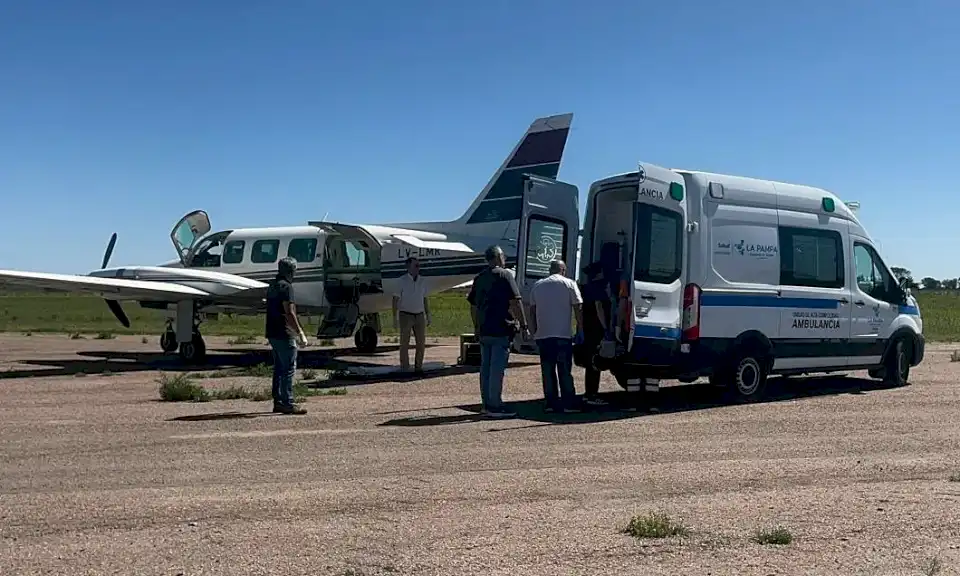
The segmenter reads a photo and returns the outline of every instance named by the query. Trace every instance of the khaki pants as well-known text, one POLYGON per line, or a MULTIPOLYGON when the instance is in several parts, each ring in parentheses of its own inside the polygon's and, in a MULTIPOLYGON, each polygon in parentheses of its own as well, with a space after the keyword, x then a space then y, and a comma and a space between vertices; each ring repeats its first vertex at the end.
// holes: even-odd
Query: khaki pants
POLYGON ((410 367, 409 356, 409 347, 411 331, 412 330, 416 341, 415 356, 415 369, 421 371, 422 367, 425 348, 425 339, 426 319, 424 313, 415 314, 400 311, 399 316, 400 342, 399 347, 401 370, 407 371, 410 367))

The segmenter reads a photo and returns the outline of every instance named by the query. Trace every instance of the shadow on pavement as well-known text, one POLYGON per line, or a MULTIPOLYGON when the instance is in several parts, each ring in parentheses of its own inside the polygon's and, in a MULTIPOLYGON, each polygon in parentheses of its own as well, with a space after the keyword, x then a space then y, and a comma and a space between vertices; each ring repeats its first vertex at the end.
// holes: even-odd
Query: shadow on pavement
MULTIPOLYGON (((602 399, 610 404, 601 407, 583 406, 581 414, 545 413, 542 399, 506 403, 508 408, 518 414, 515 419, 493 419, 480 415, 480 404, 447 406, 439 409, 455 408, 472 413, 443 416, 431 415, 397 418, 382 422, 379 426, 396 426, 400 427, 445 425, 483 420, 491 422, 507 422, 522 420, 538 422, 542 425, 591 423, 708 409, 741 404, 736 400, 731 400, 720 388, 706 384, 690 384, 662 388, 656 393, 639 393, 616 392, 601 394, 602 399)), ((808 377, 772 378, 768 381, 765 397, 751 402, 757 404, 781 402, 824 396, 844 394, 856 395, 888 389, 889 385, 877 380, 832 375, 808 377)), ((491 431, 515 430, 522 427, 512 426, 491 431)))

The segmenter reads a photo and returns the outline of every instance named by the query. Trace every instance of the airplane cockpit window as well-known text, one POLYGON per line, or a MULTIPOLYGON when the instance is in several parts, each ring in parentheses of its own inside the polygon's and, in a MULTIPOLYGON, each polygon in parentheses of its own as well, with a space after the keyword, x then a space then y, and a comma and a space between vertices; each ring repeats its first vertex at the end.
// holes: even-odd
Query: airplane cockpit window
POLYGON ((228 264, 238 264, 243 261, 245 241, 241 240, 235 240, 228 242, 224 248, 222 258, 223 263, 228 264))
POLYGON ((277 261, 279 248, 279 240, 258 240, 253 243, 251 254, 251 262, 256 263, 272 263, 277 261))
POLYGON ((191 267, 217 267, 221 266, 222 241, 221 237, 202 241, 198 247, 192 259, 191 267))
POLYGON ((287 251, 287 255, 302 263, 312 262, 316 256, 318 238, 295 238, 290 240, 287 251))

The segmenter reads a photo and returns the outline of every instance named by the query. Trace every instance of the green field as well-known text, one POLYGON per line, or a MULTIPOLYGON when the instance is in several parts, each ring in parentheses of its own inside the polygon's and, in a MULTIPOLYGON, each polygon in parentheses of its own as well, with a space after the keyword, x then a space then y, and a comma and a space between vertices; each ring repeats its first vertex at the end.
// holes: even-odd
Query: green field
MULTIPOLYGON (((112 314, 103 300, 93 296, 58 293, 24 293, 0 292, 0 332, 40 333, 44 332, 94 334, 108 333, 116 335, 128 334, 158 336, 164 328, 164 317, 161 311, 146 309, 133 302, 122 302, 123 308, 130 321, 131 328, 125 329, 112 314)), ((429 301, 432 315, 432 325, 427 329, 431 336, 452 336, 472 331, 465 292, 451 291, 431 297, 429 301)), ((239 336, 260 336, 264 329, 264 316, 237 316, 229 317, 221 315, 218 319, 205 321, 200 330, 206 335, 239 336)), ((380 315, 385 335, 395 335, 389 312, 380 315)), ((316 335, 316 324, 300 319, 308 336, 316 335)))
MULTIPOLYGON (((21 293, 0 293, 0 332, 47 332, 95 334, 99 333, 159 335, 163 328, 162 314, 157 311, 144 309, 132 303, 124 303, 124 309, 131 321, 131 329, 124 329, 111 314, 103 300, 89 296, 48 293, 25 294, 21 293)), ((928 341, 960 341, 960 291, 919 293, 918 297, 924 321, 924 332, 928 341)), ((464 292, 453 291, 433 296, 430 300, 433 323, 428 332, 434 336, 452 336, 471 331, 469 314, 464 292)), ((222 315, 219 319, 205 322, 201 330, 206 334, 237 336, 262 334, 263 317, 238 316, 231 318, 222 315)), ((389 314, 384 313, 382 319, 385 334, 394 335, 389 314)), ((304 328, 308 335, 315 334, 315 325, 309 324, 304 328)))

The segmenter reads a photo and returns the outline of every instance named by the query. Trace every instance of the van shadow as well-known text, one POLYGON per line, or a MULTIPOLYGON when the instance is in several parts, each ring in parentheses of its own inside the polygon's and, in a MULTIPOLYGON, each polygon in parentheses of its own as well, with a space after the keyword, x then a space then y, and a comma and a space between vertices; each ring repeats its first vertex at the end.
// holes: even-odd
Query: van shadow
MULTIPOLYGON (((700 383, 661 388, 659 392, 639 394, 622 391, 601 394, 601 398, 609 404, 599 407, 583 406, 580 414, 545 413, 543 399, 507 403, 508 408, 517 413, 516 419, 494 420, 481 415, 480 404, 447 406, 441 409, 456 408, 470 413, 445 416, 424 415, 390 419, 378 425, 383 426, 411 427, 445 425, 479 421, 507 423, 518 420, 538 422, 529 426, 512 426, 487 430, 495 432, 545 425, 598 423, 681 412, 687 412, 738 405, 743 402, 732 400, 718 387, 700 383)), ((768 381, 765 397, 751 402, 755 404, 767 404, 841 394, 858 395, 895 388, 878 380, 831 375, 806 377, 772 378, 768 381)))
MULTIPOLYGON (((77 358, 59 359, 23 359, 18 362, 41 367, 6 370, 0 373, 0 379, 46 377, 76 375, 118 374, 143 371, 196 372, 249 368, 262 364, 273 365, 270 349, 244 347, 232 347, 228 350, 210 349, 203 363, 195 365, 183 363, 175 353, 90 350, 77 352, 77 358)), ((341 357, 356 354, 355 348, 302 350, 298 354, 298 367, 332 370, 346 370, 352 367, 376 367, 382 364, 352 359, 346 360, 341 357)), ((399 346, 379 347, 376 355, 397 353, 399 346)))

